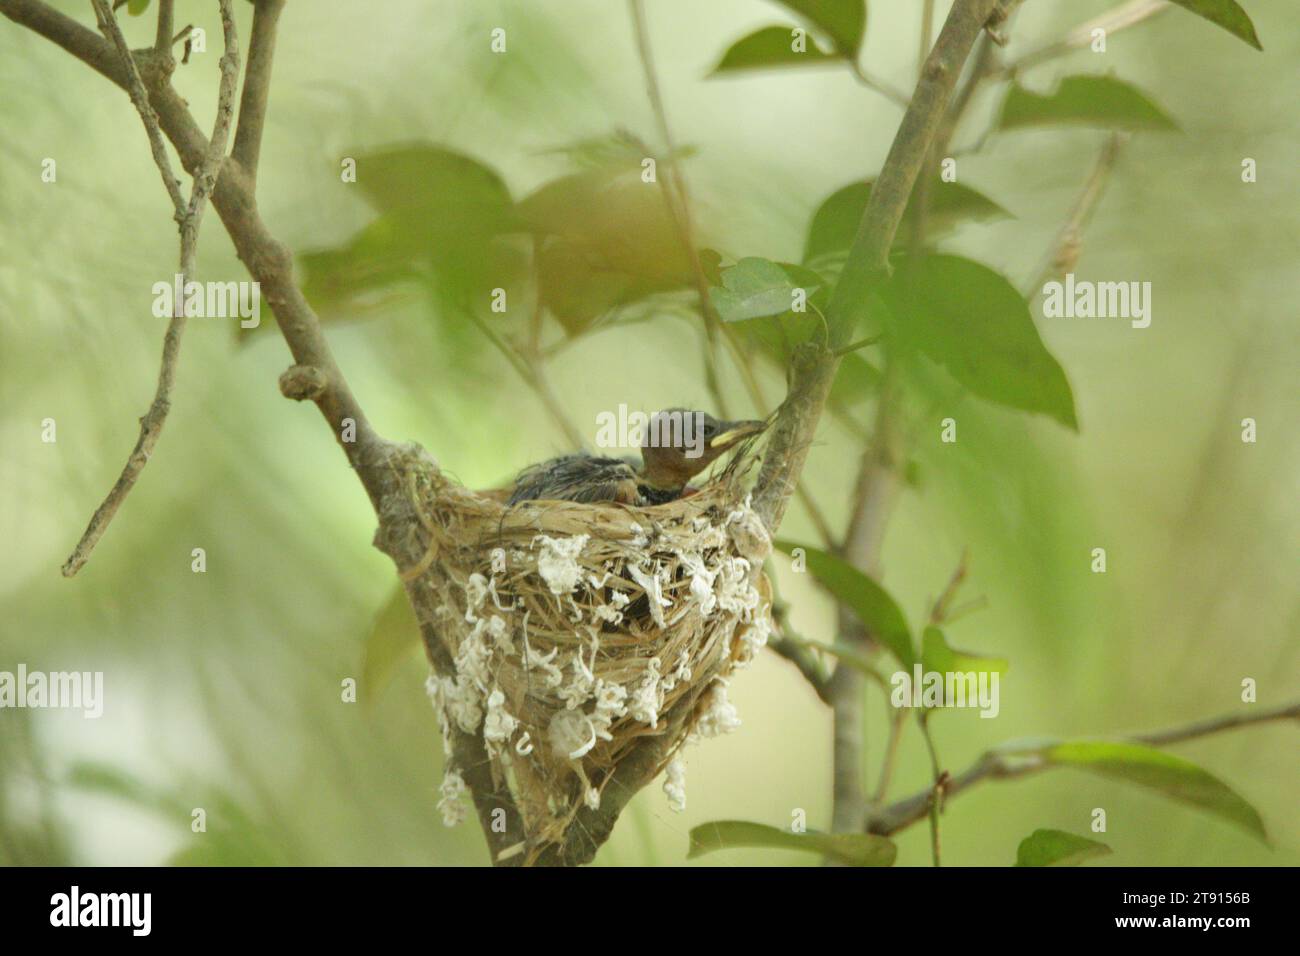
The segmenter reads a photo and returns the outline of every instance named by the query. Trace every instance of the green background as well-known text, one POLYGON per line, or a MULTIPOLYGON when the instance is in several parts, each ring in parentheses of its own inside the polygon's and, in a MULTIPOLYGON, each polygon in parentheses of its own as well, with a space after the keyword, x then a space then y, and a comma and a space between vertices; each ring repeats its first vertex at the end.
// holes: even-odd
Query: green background
MULTIPOLYGON (((121 91, 36 35, 0 22, 0 670, 104 670, 107 700, 102 720, 56 711, 0 711, 0 863, 134 863, 483 864, 487 856, 474 824, 444 830, 435 807, 443 757, 420 658, 411 654, 385 686, 342 704, 339 681, 361 675, 364 642, 395 581, 389 561, 369 545, 375 522, 364 495, 313 409, 282 400, 275 383, 289 356, 274 333, 237 343, 232 320, 191 320, 172 413, 154 458, 85 570, 69 582, 57 570, 129 451, 155 382, 162 324, 150 315, 151 285, 175 271, 175 229, 137 117, 121 91), (189 833, 191 807, 208 810, 208 834, 189 833), (40 182, 43 158, 57 160, 58 183, 40 182), (41 443, 42 419, 56 419, 58 443, 41 443), (207 549, 207 573, 190 571, 194 547, 207 549)), ((1139 133, 1127 144, 1083 245, 1079 278, 1152 281, 1155 319, 1142 331, 1121 320, 1039 320, 1041 336, 1069 374, 1083 432, 967 399, 958 409, 959 443, 939 444, 938 414, 912 444, 919 484, 903 494, 884 544, 884 581, 916 625, 967 547, 973 594, 990 605, 949 628, 952 644, 1011 659, 995 721, 956 711, 932 722, 945 766, 958 771, 993 744, 1019 736, 1119 734, 1240 710, 1241 679, 1256 679, 1262 708, 1300 693, 1297 393, 1300 209, 1295 200, 1297 33, 1287 0, 1248 2, 1265 54, 1179 9, 1112 38, 1105 56, 1083 51, 1028 72, 1023 82, 1042 93, 1059 74, 1112 72, 1141 88, 1181 123, 1182 133, 1139 133), (1108 573, 1089 572, 1092 548, 1107 548, 1108 573), (1258 443, 1240 442, 1241 418, 1258 420, 1258 443), (1259 182, 1241 183, 1242 158, 1258 160, 1259 182)), ((339 182, 339 159, 397 142, 426 139, 466 152, 500 171, 516 198, 567 170, 551 148, 620 128, 656 140, 625 5, 603 2, 294 2, 283 15, 258 193, 269 228, 296 252, 340 244, 372 218, 355 185, 339 182), (510 53, 490 55, 488 32, 506 26, 510 53)), ((835 68, 704 79, 733 39, 791 15, 762 0, 649 0, 647 13, 675 138, 697 150, 686 164, 702 240, 728 253, 797 261, 810 214, 831 191, 879 170, 901 111, 835 68)), ((1020 839, 1042 826, 1086 834, 1094 806, 1108 810, 1109 865, 1300 864, 1296 727, 1276 724, 1177 746, 1258 806, 1275 842, 1270 850, 1218 819, 1125 784, 1064 770, 979 788, 954 800, 943 820, 946 864, 1011 864, 1020 839)), ((399 297, 330 324, 331 343, 374 424, 388 437, 418 441, 469 486, 498 485, 526 463, 566 449, 563 438, 513 371, 472 329, 399 297)), ((830 821, 830 715, 787 662, 769 653, 731 686, 744 728, 688 750, 688 810, 674 815, 656 784, 636 798, 598 864, 684 864, 690 827, 724 817, 787 826, 796 807, 821 829, 830 821)), ((960 175, 1016 217, 962 228, 945 243, 1024 285, 1035 273, 1106 135, 1094 129, 1007 132, 961 162, 960 175)), ((589 436, 602 409, 707 406, 697 335, 679 318, 667 317, 588 336, 558 357, 551 371, 563 407, 589 436)), ((874 3, 862 61, 905 89, 914 79, 919 4, 874 3)), ((808 482, 835 522, 842 523, 858 457, 850 434, 827 420, 809 459, 808 482)), ((181 0, 177 20, 206 26, 210 45, 174 81, 206 128, 216 90, 217 5, 181 0)), ((1011 56, 1051 39, 1108 4, 1035 0, 1016 18, 1011 56)), ((782 591, 804 636, 832 640, 831 604, 782 562, 782 591)), ((202 230, 199 279, 246 279, 214 212, 202 230)), ((928 762, 914 726, 903 740, 895 796, 926 785, 928 762)), ((815 863, 797 853, 730 851, 702 858, 701 865, 815 863)), ((873 784, 888 712, 874 689, 866 707, 873 784)), ((930 862, 924 823, 899 836, 900 864, 930 862)), ((957 142, 972 141, 999 100, 984 93, 957 142)), ((134 47, 152 41, 152 18, 121 18, 134 47)), ((797 504, 781 535, 814 540, 797 504)), ((90 25, 87 4, 57 4, 90 25)), ((245 47, 250 8, 237 4, 245 47)))

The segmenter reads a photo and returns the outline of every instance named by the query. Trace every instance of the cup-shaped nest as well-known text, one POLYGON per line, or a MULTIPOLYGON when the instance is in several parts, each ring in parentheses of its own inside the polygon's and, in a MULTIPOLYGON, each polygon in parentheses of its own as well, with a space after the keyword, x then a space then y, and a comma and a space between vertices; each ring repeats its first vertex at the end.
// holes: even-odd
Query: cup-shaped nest
MULTIPOLYGON (((770 588, 761 568, 772 547, 769 535, 741 489, 741 463, 735 462, 693 494, 653 508, 538 500, 508 507, 495 497, 466 490, 432 468, 413 474, 411 494, 423 556, 404 572, 435 666, 428 685, 447 741, 456 732, 480 736, 491 765, 493 786, 509 788, 526 838, 515 850, 534 858, 564 840, 582 809, 597 810, 609 786, 640 788, 665 768, 687 740, 727 732, 739 723, 725 691, 731 671, 748 663, 769 634, 770 588), (615 775, 621 764, 634 759, 637 771, 615 775)), ((443 818, 452 823, 463 814, 461 770, 451 762, 444 783, 443 818)), ((672 767, 665 789, 678 808, 685 800, 678 766, 672 767)), ((631 793, 616 796, 620 807, 631 793)))

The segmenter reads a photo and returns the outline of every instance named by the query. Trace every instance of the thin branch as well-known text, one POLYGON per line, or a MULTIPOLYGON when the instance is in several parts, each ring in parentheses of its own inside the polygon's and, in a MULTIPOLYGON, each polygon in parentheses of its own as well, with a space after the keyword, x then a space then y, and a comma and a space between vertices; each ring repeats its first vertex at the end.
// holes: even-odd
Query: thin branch
POLYGON ((883 167, 874 184, 843 270, 833 294, 827 315, 832 327, 832 345, 837 347, 846 343, 860 307, 873 285, 888 271, 888 255, 910 196, 941 123, 961 71, 973 45, 1000 0, 956 0, 939 37, 926 60, 921 77, 883 167))
POLYGON ((930 622, 933 626, 941 626, 949 621, 953 603, 960 588, 968 575, 968 554, 964 549, 960 559, 944 590, 931 607, 930 622))
MULTIPOLYGON (((398 561, 401 556, 392 527, 396 520, 387 510, 406 497, 401 477, 391 465, 396 448, 373 429, 336 363, 317 316, 294 281, 291 252, 271 235, 258 213, 251 180, 237 159, 223 163, 210 195, 240 258, 261 288, 297 366, 295 378, 313 383, 308 394, 326 420, 382 521, 377 544, 398 561)), ((0 14, 53 42, 125 90, 131 89, 130 71, 111 43, 40 0, 0 0, 0 14)), ((464 772, 496 863, 504 863, 502 853, 519 841, 518 815, 509 798, 482 776, 487 765, 480 736, 452 734, 453 762, 464 772), (493 825, 503 809, 506 815, 506 833, 500 833, 493 825)), ((184 169, 198 176, 211 145, 190 114, 186 103, 169 84, 167 72, 154 63, 144 77, 160 127, 175 148, 184 169)), ((430 647, 430 657, 437 663, 437 648, 430 647)))
MULTIPOLYGON (((374 431, 335 361, 318 319, 293 278, 291 252, 271 235, 258 213, 250 179, 237 160, 226 160, 212 190, 212 200, 239 257, 260 286, 296 364, 294 377, 312 384, 302 396, 311 398, 326 421, 381 518, 381 530, 389 533, 377 537, 377 543, 391 555, 398 555, 393 526, 397 521, 388 511, 405 498, 402 483, 390 463, 396 448, 374 431)), ((61 47, 121 88, 130 88, 130 74, 111 43, 39 0, 0 0, 0 14, 61 47)), ((210 146, 181 98, 154 64, 144 77, 159 123, 189 173, 198 173, 210 146)), ((504 835, 489 827, 496 810, 505 809, 508 824, 518 818, 506 796, 476 777, 482 766, 482 741, 468 734, 468 742, 453 735, 452 760, 465 772, 489 845, 504 844, 520 832, 511 824, 504 835)), ((494 851, 494 862, 503 861, 494 851)))
POLYGON ((706 347, 704 359, 706 384, 717 407, 715 411, 725 418, 730 417, 717 369, 717 341, 720 322, 712 307, 709 294, 709 285, 696 246, 686 182, 677 162, 677 151, 659 85, 642 0, 628 0, 638 54, 642 65, 648 97, 665 150, 662 189, 667 210, 691 268, 706 333, 706 347))
POLYGON ((1165 730, 1134 735, 1131 739, 1149 746, 1160 747, 1251 725, 1279 720, 1293 719, 1300 722, 1300 700, 1258 713, 1243 713, 1224 715, 1165 730))
POLYGON ((935 0, 923 0, 922 7, 920 36, 919 41, 919 50, 917 62, 918 76, 923 69, 933 41, 933 25, 935 10, 935 0))
POLYGON ((965 60, 998 0, 956 0, 926 63, 881 173, 877 178, 842 273, 834 291, 828 315, 832 336, 828 349, 806 351, 794 357, 789 395, 771 430, 754 497, 754 507, 770 529, 778 528, 803 467, 840 361, 832 351, 849 343, 859 310, 873 286, 888 271, 888 254, 912 189, 924 163, 965 60))
POLYGON ((1119 31, 1134 26, 1170 9, 1171 5, 1167 0, 1129 0, 1104 14, 1078 25, 1063 38, 1040 47, 1006 64, 994 72, 995 77, 1013 76, 1031 67, 1090 45, 1093 41, 1092 32, 1099 28, 1105 31, 1108 38, 1119 31))
POLYGON ((822 663, 806 641, 793 632, 789 623, 789 605, 778 599, 773 601, 771 614, 778 633, 769 639, 767 646, 773 651, 793 663, 823 702, 829 703, 828 676, 822 663))
POLYGON ((872 798, 872 806, 877 808, 882 805, 888 793, 896 763, 899 746, 909 712, 908 708, 896 708, 890 707, 891 715, 889 734, 884 753, 875 792, 872 798))
MULTIPOLYGON (((221 61, 221 78, 216 119, 210 148, 195 176, 189 204, 184 202, 178 181, 172 171, 157 116, 152 107, 134 59, 106 0, 92 0, 100 29, 115 46, 129 80, 128 91, 146 129, 154 159, 173 203, 180 231, 179 290, 164 338, 161 366, 154 397, 140 424, 140 432, 135 446, 115 484, 93 515, 81 538, 62 568, 64 577, 73 577, 84 565, 149 460, 167 418, 186 317, 183 290, 194 269, 198 234, 206 202, 219 170, 230 125, 233 97, 238 78, 238 44, 230 0, 220 0, 226 49, 221 61)), ((164 13, 160 10, 160 35, 165 35, 161 21, 164 13)))
POLYGON ((170 55, 174 30, 174 0, 159 0, 156 34, 154 48, 155 52, 160 55, 170 55))
MULTIPOLYGON (((995 0, 977 5, 954 4, 938 40, 931 47, 923 10, 922 44, 928 49, 915 96, 874 189, 831 305, 832 320, 839 336, 846 337, 855 303, 864 300, 872 285, 888 272, 888 252, 914 189, 919 187, 911 237, 915 252, 924 242, 926 193, 929 177, 920 175, 936 152, 943 149, 970 97, 967 91, 985 69, 979 56, 964 89, 954 94, 964 64, 978 40, 987 49, 988 38, 983 29, 997 11, 1004 16, 1012 0, 995 0)), ((872 437, 863 450, 853 493, 851 513, 840 556, 865 573, 877 577, 885 527, 899 488, 900 438, 895 418, 897 368, 887 355, 872 437)), ((833 828, 843 831, 856 829, 866 807, 863 780, 864 687, 861 673, 841 660, 832 675, 834 784, 833 789, 833 828)), ((842 606, 839 611, 840 629, 846 642, 865 647, 870 637, 850 612, 842 606)))
POLYGON ((1036 278, 1024 291, 1025 297, 1032 300, 1048 282, 1058 278, 1072 270, 1080 253, 1082 235, 1102 197, 1127 135, 1123 133, 1113 133, 1106 141, 1091 172, 1066 221, 1059 232, 1036 278))
POLYGON ((115 16, 104 0, 92 0, 99 28, 106 38, 113 43, 127 77, 127 91, 133 104, 140 116, 147 133, 154 161, 162 177, 164 185, 172 201, 178 226, 186 216, 187 205, 182 193, 180 182, 173 172, 157 114, 150 104, 148 94, 130 49, 116 22, 115 16))
MULTIPOLYGON (((226 161, 212 191, 212 201, 234 243, 237 254, 261 286, 263 298, 270 306, 297 365, 316 367, 328 383, 314 399, 373 502, 378 504, 391 486, 391 474, 381 466, 392 447, 374 431, 338 367, 322 331, 319 320, 294 281, 291 253, 271 235, 257 212, 251 183, 239 162, 226 161), (354 434, 355 441, 345 441, 344 434, 354 434)), ((0 0, 0 14, 30 29, 66 50, 123 89, 129 89, 129 77, 112 44, 40 0, 0 0)), ((166 77, 155 73, 145 77, 161 128, 173 145, 186 171, 196 171, 205 157, 209 142, 194 121, 183 98, 166 82, 166 77)))
MULTIPOLYGON (((1300 721, 1300 700, 1254 713, 1228 715, 1162 731, 1133 735, 1125 739, 1155 747, 1203 737, 1221 732, 1274 721, 1289 720, 1300 721)), ((969 768, 949 781, 945 787, 945 795, 950 798, 987 779, 1010 779, 1025 776, 1055 766, 1042 761, 1026 760, 1013 754, 1002 754, 995 750, 984 754, 969 768)), ((891 835, 925 818, 928 813, 932 788, 927 788, 882 809, 868 813, 865 818, 865 830, 880 835, 891 835)))
POLYGON ((574 450, 580 449, 586 445, 585 438, 569 418, 553 389, 546 374, 543 360, 537 355, 524 351, 508 341, 470 307, 466 307, 464 311, 475 325, 511 365, 526 385, 532 389, 554 422, 564 434, 566 440, 574 450))
POLYGON ((931 766, 933 782, 930 792, 927 813, 930 825, 931 837, 932 863, 936 867, 941 867, 941 830, 940 819, 942 814, 946 789, 949 779, 947 774, 941 769, 941 764, 929 725, 930 711, 922 710, 918 717, 918 724, 925 742, 931 766))
MULTIPOLYGON (((769 411, 763 399, 759 385, 733 330, 720 320, 710 301, 708 280, 705 275, 696 245, 687 183, 676 159, 677 151, 659 85, 642 0, 628 0, 638 52, 643 68, 648 97, 665 149, 663 191, 669 214, 691 266, 705 331, 705 382, 719 415, 730 417, 717 368, 717 342, 720 334, 731 349, 739 372, 760 417, 766 417, 769 411)), ((829 525, 811 493, 802 482, 797 482, 796 491, 824 544, 832 539, 829 525)), ((874 85, 853 63, 853 67, 861 79, 869 85, 874 85)))
POLYGON ((890 84, 865 70, 856 60, 850 59, 849 64, 852 74, 861 85, 884 96, 892 102, 906 109, 909 103, 909 99, 907 95, 890 84))
MULTIPOLYGON (((849 343, 860 309, 875 285, 888 274, 888 255, 914 185, 930 151, 966 59, 999 0, 956 0, 921 72, 921 76, 872 192, 829 306, 830 339, 825 347, 801 346, 792 357, 789 393, 771 429, 753 499, 754 507, 770 529, 778 528, 803 468, 841 359, 833 351, 849 343)), ((857 830, 867 805, 863 787, 863 676, 841 662, 830 680, 833 717, 833 830, 857 830)), ((877 553, 887 509, 897 482, 890 448, 892 429, 878 429, 868 450, 872 465, 862 471, 857 501, 871 501, 869 514, 864 507, 849 534, 861 542, 854 550, 877 553)), ((880 407, 887 418, 890 371, 888 366, 880 407)), ((852 633, 851 616, 841 608, 840 631, 852 633)))
POLYGON ((244 86, 240 104, 239 119, 232 155, 244 168, 255 186, 263 133, 266 120, 278 20, 284 5, 284 0, 258 0, 254 14, 244 86))

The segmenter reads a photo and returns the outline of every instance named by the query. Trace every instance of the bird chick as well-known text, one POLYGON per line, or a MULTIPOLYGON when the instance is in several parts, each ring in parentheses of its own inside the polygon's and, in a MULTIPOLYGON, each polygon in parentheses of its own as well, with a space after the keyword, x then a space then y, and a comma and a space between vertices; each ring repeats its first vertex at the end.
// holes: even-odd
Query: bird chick
POLYGON ((720 421, 703 412, 677 408, 660 411, 651 417, 642 446, 640 467, 633 459, 626 460, 581 453, 555 458, 526 468, 517 479, 509 499, 511 505, 533 500, 565 500, 590 503, 615 502, 639 506, 665 503, 681 497, 692 480, 723 453, 764 430, 766 421, 720 421))

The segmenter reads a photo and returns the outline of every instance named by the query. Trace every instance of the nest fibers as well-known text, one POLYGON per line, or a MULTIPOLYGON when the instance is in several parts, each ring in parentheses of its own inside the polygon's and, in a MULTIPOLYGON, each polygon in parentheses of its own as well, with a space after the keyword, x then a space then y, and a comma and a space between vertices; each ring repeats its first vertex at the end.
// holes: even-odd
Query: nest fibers
MULTIPOLYGON (((770 628, 770 588, 760 568, 772 548, 769 535, 741 489, 740 478, 751 459, 743 451, 721 473, 688 498, 649 508, 556 501, 528 502, 512 507, 465 489, 429 467, 408 471, 422 548, 403 550, 424 556, 403 574, 416 604, 434 618, 421 622, 427 639, 440 642, 445 655, 430 647, 432 659, 455 662, 435 672, 427 683, 447 742, 453 730, 481 736, 496 785, 508 786, 521 815, 526 843, 512 850, 534 859, 550 845, 561 844, 582 807, 597 809, 615 771, 649 736, 659 742, 649 774, 638 773, 637 787, 667 768, 665 791, 675 809, 685 808, 684 770, 677 756, 684 742, 733 730, 740 723, 727 699, 727 679, 766 642, 770 628)), ((449 765, 440 806, 447 824, 458 822, 466 811, 462 768, 449 765)))

